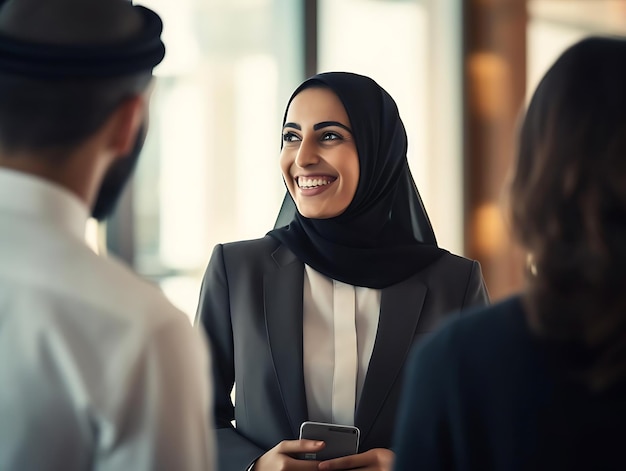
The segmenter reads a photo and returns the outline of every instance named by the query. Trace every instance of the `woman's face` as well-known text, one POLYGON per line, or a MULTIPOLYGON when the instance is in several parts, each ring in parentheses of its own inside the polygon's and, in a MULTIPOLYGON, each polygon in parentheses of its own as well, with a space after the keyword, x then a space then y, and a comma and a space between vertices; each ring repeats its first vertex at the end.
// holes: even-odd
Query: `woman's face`
POLYGON ((344 212, 354 197, 359 179, 359 160, 348 117, 346 111, 338 97, 328 88, 307 88, 294 97, 289 107, 283 129, 283 147, 281 153, 280 164, 287 187, 301 215, 308 218, 321 219, 335 217, 344 212))

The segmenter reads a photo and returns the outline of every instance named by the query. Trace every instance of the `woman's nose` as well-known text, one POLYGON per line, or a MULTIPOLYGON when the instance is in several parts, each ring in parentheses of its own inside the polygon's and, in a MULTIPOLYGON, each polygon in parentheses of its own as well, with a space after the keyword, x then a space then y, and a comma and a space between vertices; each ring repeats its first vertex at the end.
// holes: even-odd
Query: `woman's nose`
POLYGON ((295 158, 295 163, 298 167, 303 168, 318 163, 320 159, 319 155, 317 151, 317 146, 306 139, 302 141, 295 158))

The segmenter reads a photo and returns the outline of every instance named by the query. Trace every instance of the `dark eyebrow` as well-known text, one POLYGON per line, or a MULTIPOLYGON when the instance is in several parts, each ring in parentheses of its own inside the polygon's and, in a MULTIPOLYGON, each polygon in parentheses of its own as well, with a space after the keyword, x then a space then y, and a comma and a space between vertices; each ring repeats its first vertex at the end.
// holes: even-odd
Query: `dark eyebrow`
POLYGON ((315 124, 312 128, 316 131, 325 127, 334 126, 340 127, 341 128, 351 133, 352 135, 352 131, 350 128, 343 124, 339 122, 333 121, 326 121, 315 124))
MULTIPOLYGON (((348 127, 340 122, 332 121, 325 121, 315 124, 312 128, 316 131, 326 127, 336 126, 346 130, 352 134, 352 130, 348 127)), ((283 129, 288 127, 296 129, 301 131, 301 127, 298 123, 288 122, 283 125, 283 129)))

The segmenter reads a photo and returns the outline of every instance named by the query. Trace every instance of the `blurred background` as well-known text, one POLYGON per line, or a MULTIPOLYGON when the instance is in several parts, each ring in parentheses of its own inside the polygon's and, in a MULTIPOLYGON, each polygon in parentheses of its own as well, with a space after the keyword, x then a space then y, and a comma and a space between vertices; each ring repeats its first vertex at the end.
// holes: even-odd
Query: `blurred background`
POLYGON ((120 257, 146 278, 160 285, 168 297, 193 319, 203 273, 215 243, 261 237, 272 228, 285 191, 278 164, 282 115, 291 92, 303 79, 320 71, 343 70, 371 76, 395 98, 409 136, 409 162, 442 248, 480 261, 493 300, 510 295, 523 285, 524 254, 514 245, 506 220, 506 184, 512 160, 518 122, 526 100, 547 68, 564 49, 582 37, 595 34, 626 34, 626 0, 175 0, 142 0, 133 2, 155 9, 163 18, 167 57, 155 72, 158 77, 151 107, 150 132, 133 182, 124 195, 112 221, 91 229, 100 246, 120 257))

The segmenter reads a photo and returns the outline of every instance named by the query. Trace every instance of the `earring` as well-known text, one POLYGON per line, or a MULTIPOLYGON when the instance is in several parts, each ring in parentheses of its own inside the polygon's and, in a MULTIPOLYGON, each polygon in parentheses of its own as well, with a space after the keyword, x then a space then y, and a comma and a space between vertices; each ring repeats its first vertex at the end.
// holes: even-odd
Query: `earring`
POLYGON ((526 256, 526 267, 529 273, 533 276, 537 276, 537 268, 536 261, 533 254, 529 252, 526 256))

